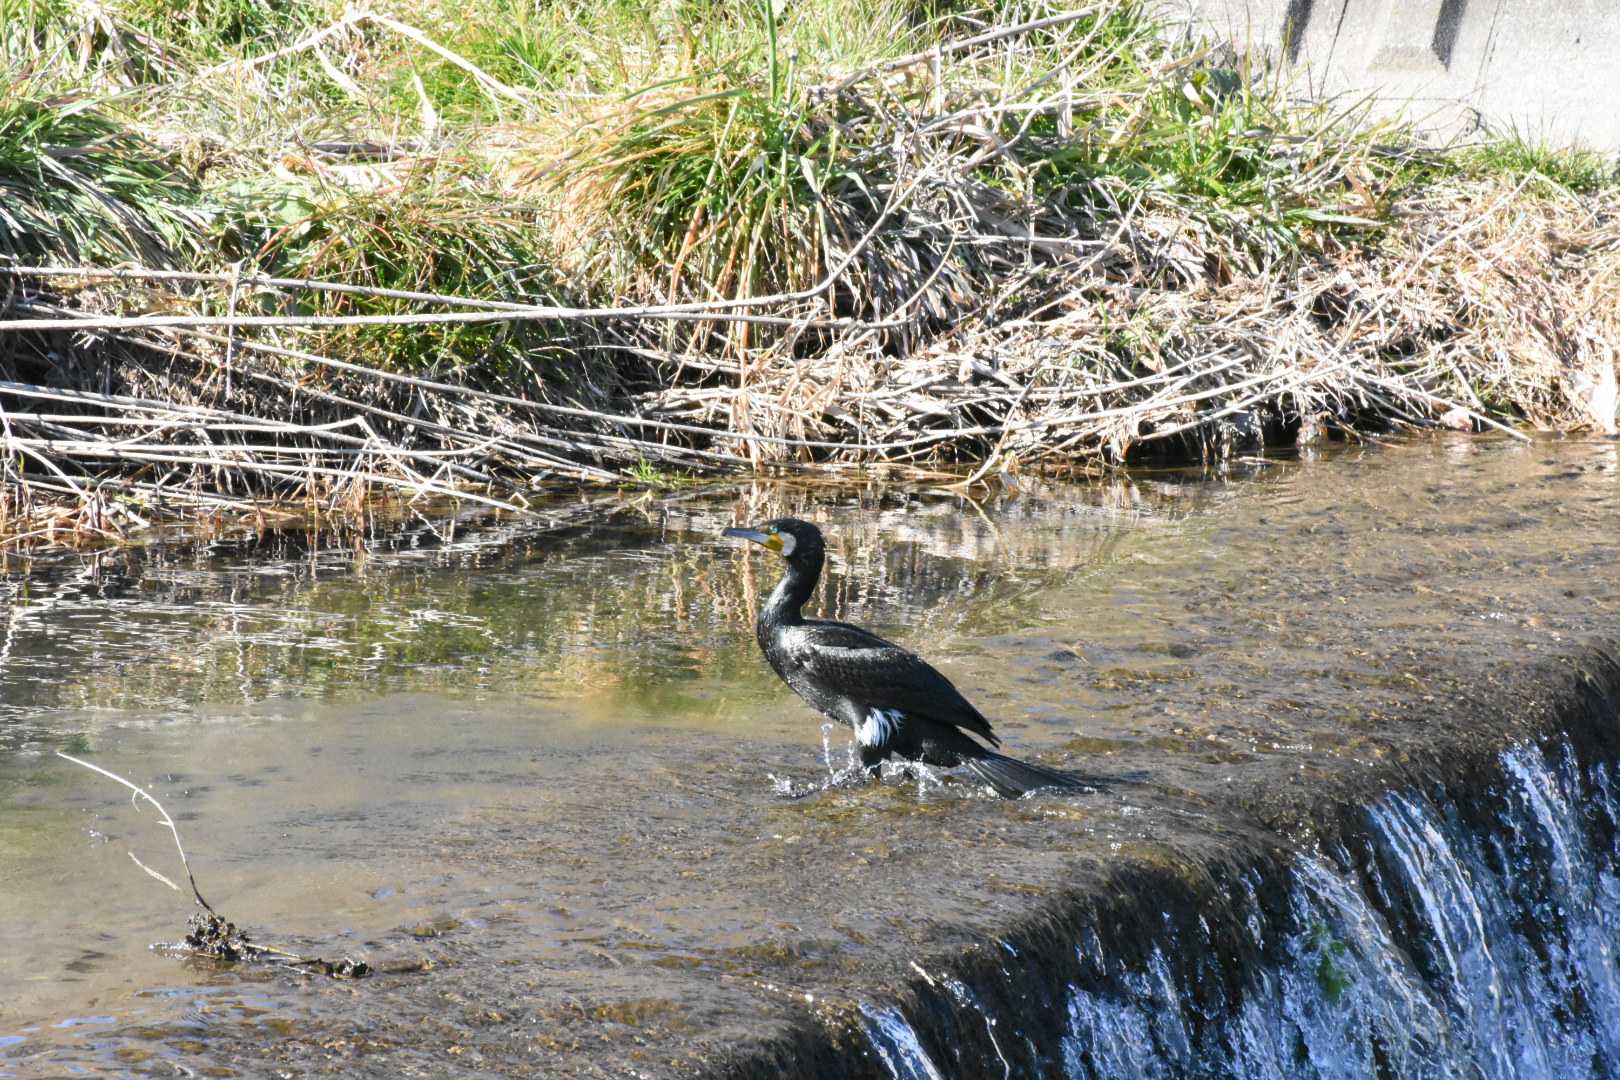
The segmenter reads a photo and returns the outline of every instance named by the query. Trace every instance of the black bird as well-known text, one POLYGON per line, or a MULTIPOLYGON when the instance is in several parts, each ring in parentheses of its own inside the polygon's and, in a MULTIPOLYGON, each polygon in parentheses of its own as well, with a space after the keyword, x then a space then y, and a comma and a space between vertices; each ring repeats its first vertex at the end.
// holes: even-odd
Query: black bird
POLYGON ((916 655, 857 626, 839 622, 804 618, 800 611, 817 584, 824 562, 824 540, 816 525, 784 517, 751 528, 726 528, 723 534, 753 541, 786 558, 787 572, 762 606, 756 625, 757 640, 770 666, 803 700, 825 716, 849 725, 858 744, 862 766, 871 776, 890 755, 943 768, 964 765, 1002 797, 1015 798, 1040 787, 1077 789, 1085 784, 1073 775, 1008 758, 981 744, 974 735, 997 747, 1000 743, 988 720, 940 673, 916 655))

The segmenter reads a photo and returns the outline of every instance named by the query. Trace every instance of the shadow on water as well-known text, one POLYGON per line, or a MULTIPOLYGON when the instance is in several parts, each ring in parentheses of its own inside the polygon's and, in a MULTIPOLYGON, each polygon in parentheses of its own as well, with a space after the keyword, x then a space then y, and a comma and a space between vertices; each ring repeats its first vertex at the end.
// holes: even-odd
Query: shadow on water
MULTIPOLYGON (((550 506, 540 522, 443 515, 370 537, 287 534, 75 557, 0 579, 0 881, 0 1071, 65 1070, 527 1074, 603 1075, 764 1069, 774 1046, 853 1074, 959 1073, 1016 1061, 1049 1075, 1110 1075, 1092 1048, 1147 1034, 1138 1075, 1171 1075, 1175 1040, 1129 1010, 1153 1010, 1151 950, 1101 961, 1115 984, 1069 969, 1046 995, 1062 1023, 1014 1048, 991 1038, 982 1060, 941 1058, 942 1005, 918 1012, 931 984, 962 1016, 1003 1008, 1020 990, 946 972, 951 960, 1015 948, 1013 930, 1122 882, 1203 883, 1221 866, 1264 867, 1270 887, 1362 872, 1352 830, 1298 864, 1278 855, 1317 834, 1321 806, 1371 807, 1538 733, 1530 686, 1498 673, 1620 633, 1615 530, 1620 455, 1612 442, 1512 445, 1443 440, 1309 461, 1239 464, 1240 477, 1166 474, 1072 486, 1025 485, 977 505, 942 492, 745 486, 550 506), (721 527, 788 512, 822 521, 831 543, 819 608, 900 639, 935 661, 991 716, 1013 752, 1121 782, 1080 798, 1001 803, 956 780, 836 789, 799 801, 778 798, 771 777, 811 784, 845 751, 763 667, 751 635, 752 611, 777 574, 764 556, 718 538, 721 527), (169 840, 116 789, 49 756, 62 747, 152 789, 179 822, 205 893, 235 919, 323 954, 363 954, 380 973, 362 985, 306 981, 248 967, 185 965, 143 947, 179 935, 185 904, 129 862, 162 863, 169 840)), ((1270 965, 1335 953, 1357 915, 1293 914, 1281 899, 1260 918, 1270 965)), ((1233 998, 1272 1025, 1308 1006, 1281 992, 1233 998)), ((1382 965, 1375 949, 1342 963, 1382 965)))

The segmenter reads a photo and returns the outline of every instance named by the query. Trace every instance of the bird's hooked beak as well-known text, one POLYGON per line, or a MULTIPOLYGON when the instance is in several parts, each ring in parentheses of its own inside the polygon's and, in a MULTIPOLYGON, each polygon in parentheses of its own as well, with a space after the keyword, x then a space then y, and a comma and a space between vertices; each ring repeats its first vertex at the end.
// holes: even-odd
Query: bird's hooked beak
POLYGON ((761 545, 776 553, 783 553, 784 545, 782 533, 767 533, 753 529, 729 527, 723 530, 722 536, 742 538, 761 545))

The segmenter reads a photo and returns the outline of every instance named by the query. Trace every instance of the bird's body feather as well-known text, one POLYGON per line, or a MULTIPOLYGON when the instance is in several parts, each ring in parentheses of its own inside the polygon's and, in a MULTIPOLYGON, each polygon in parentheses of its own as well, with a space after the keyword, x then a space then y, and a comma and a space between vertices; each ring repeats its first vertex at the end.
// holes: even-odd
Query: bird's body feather
POLYGON ((849 624, 818 620, 805 620, 762 641, 763 651, 778 674, 805 700, 823 714, 858 728, 872 709, 898 712, 910 723, 925 723, 967 731, 999 745, 988 720, 939 672, 916 655, 861 628, 849 624))

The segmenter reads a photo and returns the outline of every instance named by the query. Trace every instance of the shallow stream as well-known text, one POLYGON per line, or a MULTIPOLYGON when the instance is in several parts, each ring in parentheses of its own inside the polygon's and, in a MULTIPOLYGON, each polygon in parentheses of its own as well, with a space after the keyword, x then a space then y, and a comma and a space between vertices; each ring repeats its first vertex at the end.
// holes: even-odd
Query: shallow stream
MULTIPOLYGON (((1178 1076, 1177 1047, 1205 1062, 1215 1032, 1302 1030, 1314 1008, 1278 974, 1246 976, 1195 1031, 1161 1021, 1192 997, 1204 945, 1177 935, 1113 956, 1117 925, 1042 941, 1080 965, 1041 999, 1063 1028, 1047 1040, 981 1001, 992 989, 947 973, 959 958, 1017 953, 1014 930, 1106 889, 1119 900, 1121 867, 1180 881, 1252 881, 1261 954, 1281 974, 1292 956, 1325 1001, 1335 983, 1410 988, 1414 1022, 1445 1027, 1449 998, 1396 968, 1406 946, 1353 951, 1355 927, 1390 923, 1373 901, 1352 899, 1367 825, 1323 841, 1320 807, 1351 806, 1392 833, 1481 798, 1612 801, 1613 772, 1546 741, 1536 682, 1518 674, 1620 639, 1620 445, 1612 441, 1513 442, 1455 438, 1059 486, 1028 479, 979 503, 946 491, 753 485, 558 504, 526 523, 434 514, 375 534, 195 540, 62 560, 0 577, 0 1075, 62 1074, 634 1075, 753 1069, 815 1030, 853 1075, 980 1075, 984 1061, 940 1055, 951 1009, 977 1017, 1007 1074, 1178 1076), (824 726, 767 672, 752 640, 752 611, 778 572, 765 553, 719 538, 720 528, 789 512, 821 522, 832 554, 821 609, 901 640, 939 665, 996 724, 1009 752, 1086 772, 1095 792, 1004 803, 947 776, 782 798, 847 761, 848 734, 824 726), (112 783, 53 756, 61 748, 145 785, 176 818, 204 895, 259 938, 318 955, 364 957, 377 974, 350 982, 177 959, 148 945, 180 937, 190 905, 131 861, 178 876, 168 833, 112 783), (1455 777, 1450 761, 1496 761, 1502 784, 1479 768, 1455 777), (1290 914, 1291 898, 1313 889, 1323 911, 1290 914), (934 1017, 915 1014, 921 992, 943 986, 934 1017)), ((1539 852, 1581 852, 1572 901, 1609 912, 1579 930, 1585 974, 1547 982, 1537 1006, 1600 1016, 1620 940, 1612 875, 1620 854, 1585 835, 1539 852)), ((1309 1067, 1333 1075, 1515 1074, 1462 1064, 1478 1042, 1446 1043, 1438 1034, 1407 1054, 1347 1046, 1309 1067)), ((1233 1055, 1209 1074, 1300 1075, 1297 1035, 1275 1035, 1276 1057, 1233 1055)), ((1615 1046, 1570 1037, 1545 1062, 1620 1071, 1615 1046)), ((1517 1002, 1531 992, 1479 972, 1478 992, 1517 1002)), ((1031 991, 1003 964, 1005 1002, 1031 991)), ((1506 897, 1504 926, 1530 920, 1506 897)), ((1155 895, 1131 899, 1153 923, 1155 895)))

